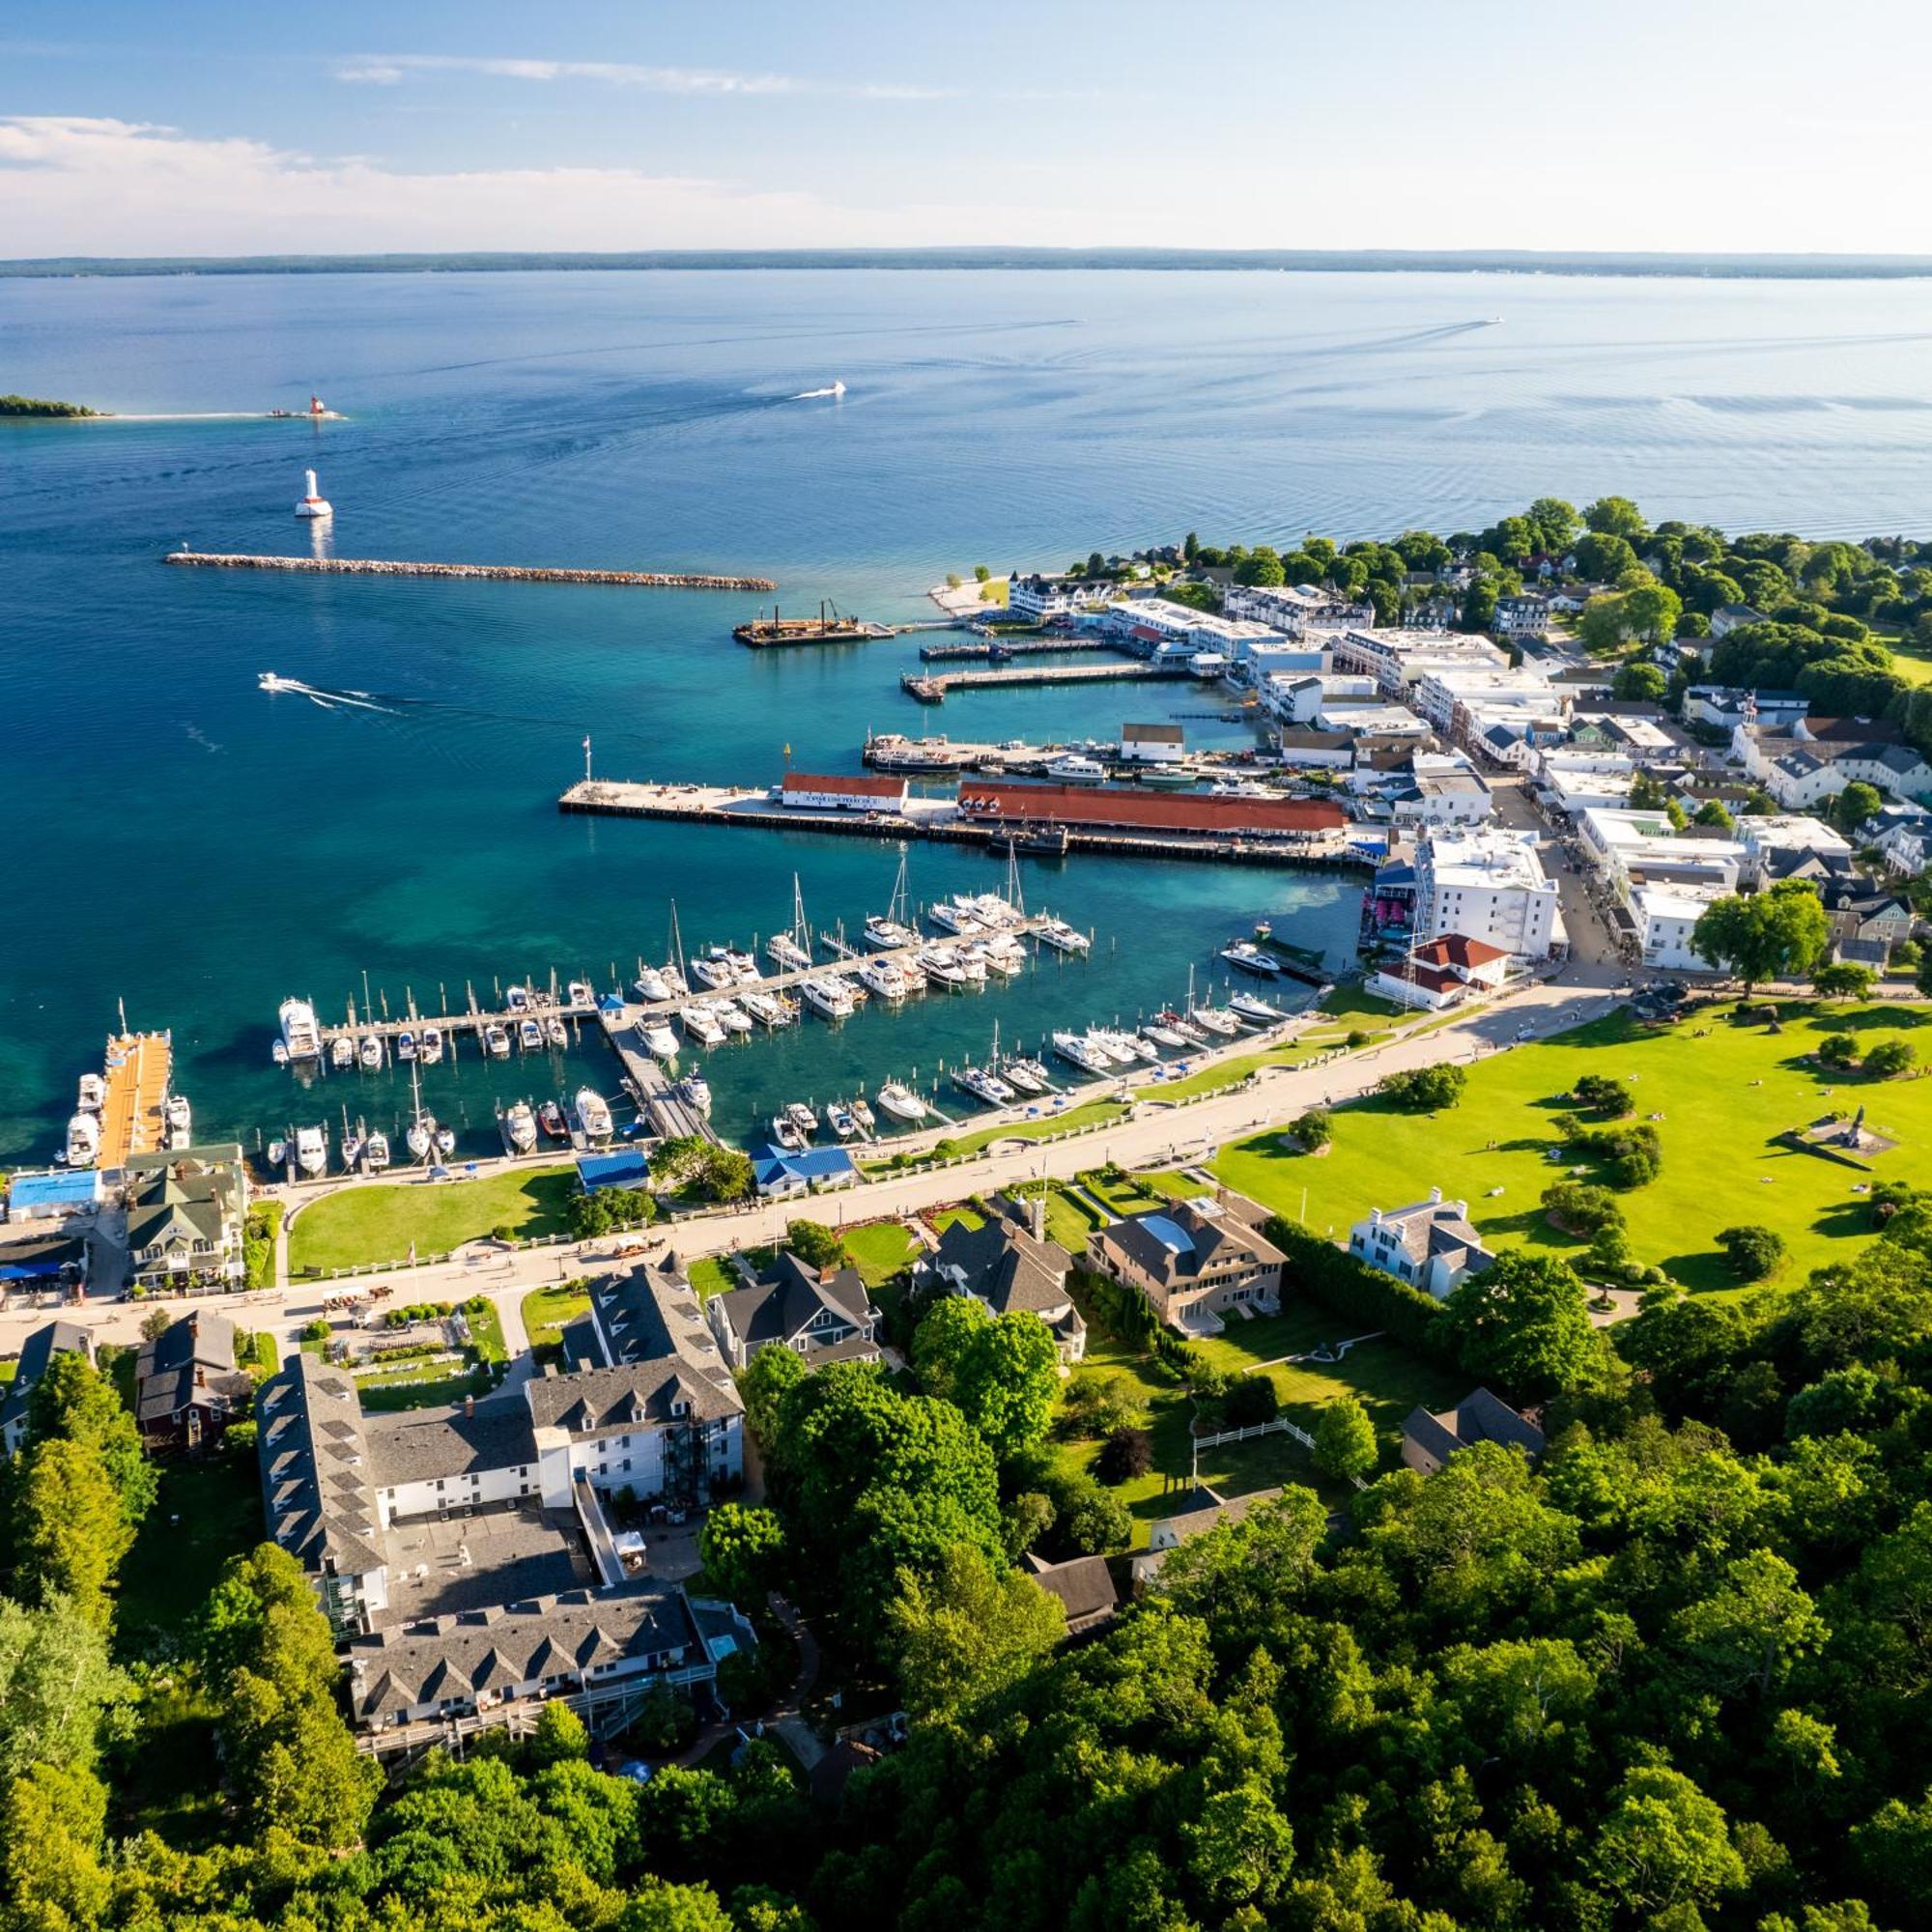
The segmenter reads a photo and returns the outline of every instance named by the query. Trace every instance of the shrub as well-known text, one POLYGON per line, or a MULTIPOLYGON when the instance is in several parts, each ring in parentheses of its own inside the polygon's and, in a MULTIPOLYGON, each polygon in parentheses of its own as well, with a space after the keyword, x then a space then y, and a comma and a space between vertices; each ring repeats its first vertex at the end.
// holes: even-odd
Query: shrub
POLYGON ((1875 1077, 1888 1079, 1903 1072, 1917 1062, 1917 1049, 1911 1042, 1899 1037, 1889 1037, 1874 1044, 1864 1056, 1864 1071, 1875 1077))
POLYGON ((1279 1412, 1279 1397, 1269 1377, 1261 1372, 1237 1378, 1221 1407, 1226 1425, 1233 1428, 1247 1428, 1273 1421, 1279 1412))
POLYGON ((1818 967, 1812 975, 1813 987, 1823 999, 1863 1000, 1869 997, 1877 977, 1870 967, 1855 962, 1837 962, 1818 967))
POLYGON ((1460 1099, 1468 1076, 1463 1067, 1447 1063, 1437 1064, 1390 1074, 1383 1078, 1378 1089, 1393 1105, 1410 1112, 1435 1112, 1455 1105, 1460 1099))
POLYGON ((1716 1239, 1733 1272, 1743 1281, 1761 1280, 1774 1271, 1783 1258, 1786 1244, 1774 1230, 1756 1225, 1738 1225, 1719 1231, 1716 1239))
POLYGON ((1859 1056, 1858 1042, 1852 1035, 1836 1033, 1825 1037, 1816 1047, 1816 1058, 1826 1065, 1840 1068, 1848 1067, 1855 1064, 1859 1056))
POLYGON ((1313 1108, 1285 1129, 1285 1137, 1304 1153, 1313 1152, 1328 1144, 1332 1137, 1331 1118, 1326 1111, 1313 1108))
POLYGON ((330 1323, 326 1319, 318 1317, 306 1324, 301 1331, 300 1339, 309 1342, 327 1342, 332 1332, 330 1323))
POLYGON ((1351 1029, 1347 1036, 1345 1044, 1350 1049, 1359 1049, 1369 1044, 1373 1035, 1361 1029, 1351 1029))
POLYGON ((1120 1429, 1145 1427, 1148 1414, 1132 1381, 1126 1377, 1085 1372, 1075 1377, 1063 1394, 1062 1428, 1066 1435, 1098 1439, 1120 1429))
POLYGON ((1572 1094, 1576 1102, 1606 1118, 1618 1118, 1631 1113, 1634 1102, 1628 1084, 1614 1076, 1602 1074, 1586 1074, 1577 1081, 1572 1094))
POLYGON ((1611 1191, 1603 1186, 1571 1179, 1552 1182, 1542 1194, 1542 1204, 1550 1220, 1565 1232, 1590 1238, 1607 1228, 1622 1228, 1624 1216, 1611 1191))
POLYGON ((1595 1130, 1572 1127, 1570 1144, 1577 1153, 1605 1164, 1609 1184, 1625 1191, 1654 1179, 1662 1168, 1662 1145, 1655 1127, 1648 1122, 1631 1122, 1595 1130))
POLYGON ((1286 1255, 1285 1277, 1361 1329, 1381 1329, 1408 1348, 1434 1347, 1434 1329, 1441 1308, 1428 1293, 1367 1266, 1353 1256, 1278 1215, 1263 1229, 1266 1238, 1286 1255))
POLYGON ((1148 1473, 1152 1464, 1152 1440, 1149 1431, 1136 1429, 1119 1429, 1107 1437, 1095 1461, 1094 1473, 1102 1483, 1115 1486, 1148 1473))

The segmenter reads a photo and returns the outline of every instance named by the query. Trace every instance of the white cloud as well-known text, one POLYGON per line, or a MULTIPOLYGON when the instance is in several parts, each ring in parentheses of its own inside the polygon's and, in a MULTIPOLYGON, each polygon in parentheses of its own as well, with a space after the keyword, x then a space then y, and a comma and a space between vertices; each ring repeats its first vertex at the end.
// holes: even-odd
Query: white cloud
POLYGON ((333 77, 343 82, 395 85, 415 72, 455 72, 545 83, 562 80, 589 80, 668 95, 714 97, 838 93, 878 99, 926 100, 950 98, 956 90, 910 84, 824 82, 784 75, 624 63, 452 55, 376 54, 352 56, 333 67, 333 77))
POLYGON ((807 193, 615 167, 502 168, 454 172, 404 172, 364 157, 319 158, 247 138, 208 138, 164 126, 85 117, 0 116, 0 234, 9 256, 298 253, 485 250, 622 251, 631 249, 897 245, 921 242, 1066 242, 1080 234, 1080 221, 1061 209, 907 204, 881 211, 844 206, 807 193))

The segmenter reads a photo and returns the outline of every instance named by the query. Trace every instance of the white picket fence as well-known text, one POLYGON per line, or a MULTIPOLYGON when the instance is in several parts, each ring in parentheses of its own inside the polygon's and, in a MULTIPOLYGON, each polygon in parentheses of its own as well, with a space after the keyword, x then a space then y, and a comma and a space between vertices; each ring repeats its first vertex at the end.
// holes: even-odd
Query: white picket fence
POLYGON ((1194 1437, 1196 1448, 1206 1449, 1264 1436, 1275 1433, 1284 1433, 1293 1436, 1304 1446, 1313 1450, 1315 1443, 1314 1436, 1285 1417, 1277 1417, 1271 1421, 1194 1437))

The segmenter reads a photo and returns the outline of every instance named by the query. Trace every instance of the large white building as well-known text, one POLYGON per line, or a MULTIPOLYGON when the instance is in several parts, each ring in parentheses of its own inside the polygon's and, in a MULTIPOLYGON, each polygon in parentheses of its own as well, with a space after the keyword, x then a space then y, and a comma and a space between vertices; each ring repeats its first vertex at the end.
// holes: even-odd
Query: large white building
POLYGON ((1030 623, 1043 623, 1051 619, 1064 618, 1105 606, 1117 595, 1117 586, 1107 579, 1091 580, 1036 574, 1026 577, 1015 575, 1009 583, 1008 611, 1011 617, 1030 623))
POLYGON ((1677 834, 1662 812, 1626 808, 1590 808, 1577 820, 1580 841, 1598 864, 1619 901, 1628 911, 1645 965, 1663 970, 1709 970, 1709 963, 1690 946, 1690 933, 1707 906, 1735 891, 1747 862, 1746 847, 1736 839, 1677 834))
POLYGON ((1162 598, 1139 598, 1109 605, 1105 619, 1109 632, 1132 646, 1179 648, 1191 653, 1214 653, 1233 661, 1239 646, 1246 644, 1282 644, 1288 641, 1267 625, 1232 619, 1162 598))
POLYGON ((1508 655, 1482 636, 1408 627, 1357 627, 1337 633, 1331 645, 1335 669, 1372 674, 1389 696, 1400 696, 1430 673, 1461 669, 1507 670, 1508 655))
POLYGON ((1376 618, 1373 605, 1350 602, 1338 592, 1317 585, 1258 586, 1234 584, 1224 594, 1223 607, 1226 616, 1262 623, 1291 639, 1355 626, 1373 626, 1376 618))
POLYGON ((1544 870, 1535 833, 1488 827, 1466 831, 1428 833, 1417 842, 1415 941, 1426 942, 1454 932, 1500 948, 1516 959, 1542 960, 1566 942, 1556 881, 1544 870))

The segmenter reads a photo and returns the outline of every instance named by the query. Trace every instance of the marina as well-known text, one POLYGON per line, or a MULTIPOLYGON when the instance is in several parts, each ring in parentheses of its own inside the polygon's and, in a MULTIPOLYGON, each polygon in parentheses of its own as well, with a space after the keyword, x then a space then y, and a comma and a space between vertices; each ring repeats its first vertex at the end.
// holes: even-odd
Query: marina
POLYGON ((167 1103, 173 1077, 172 1037, 169 1032, 123 1033, 108 1038, 103 1067, 103 1093, 100 1105, 98 1166, 108 1171, 121 1168, 129 1156, 156 1151, 169 1145, 167 1103))
POLYGON ((190 567, 290 572, 316 575, 355 575, 396 578, 437 578, 725 591, 772 591, 778 585, 767 578, 682 572, 652 572, 540 566, 496 565, 229 553, 205 553, 183 548, 165 553, 165 563, 190 567))
POLYGON ((923 662, 999 662, 1017 657, 1088 653, 1123 653, 1123 646, 1112 639, 1070 634, 1038 637, 993 637, 923 645, 919 653, 923 662))

